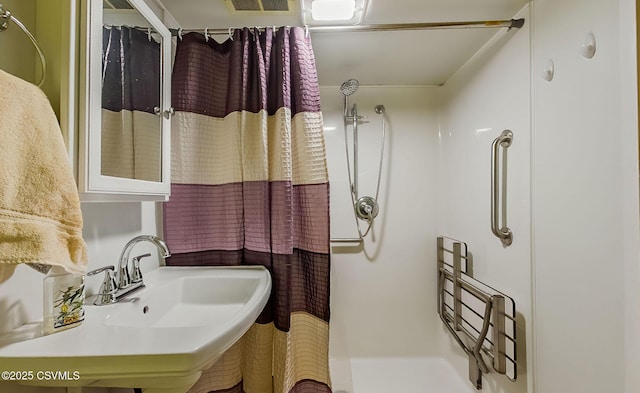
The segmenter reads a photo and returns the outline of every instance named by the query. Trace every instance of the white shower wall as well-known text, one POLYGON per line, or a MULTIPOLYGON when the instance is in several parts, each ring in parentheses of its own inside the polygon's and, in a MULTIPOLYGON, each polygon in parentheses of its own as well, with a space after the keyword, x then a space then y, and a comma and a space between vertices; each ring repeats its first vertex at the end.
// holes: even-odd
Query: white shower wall
MULTIPOLYGON (((490 392, 506 391, 513 392, 526 392, 531 383, 523 371, 531 355, 523 350, 531 343, 531 314, 530 163, 530 47, 529 43, 530 23, 528 9, 517 15, 529 21, 522 29, 501 32, 440 89, 441 99, 439 122, 440 129, 438 173, 437 233, 468 243, 468 251, 472 254, 474 277, 515 299, 518 318, 517 336, 519 372, 517 383, 509 382, 505 377, 492 373, 485 377, 483 391, 490 392), (493 140, 505 129, 513 131, 513 141, 507 152, 507 223, 513 234, 513 245, 506 247, 490 232, 491 148, 493 140)), ((442 354, 455 366, 462 377, 466 379, 468 375, 467 357, 458 347, 444 328, 439 328, 437 337, 442 354)))
POLYGON ((593 0, 539 0, 534 2, 533 15, 535 22, 532 78, 534 98, 534 121, 532 190, 535 315, 535 371, 538 392, 640 392, 639 326, 640 300, 639 286, 638 177, 638 145, 635 11, 636 2, 632 0, 609 1, 593 0), (592 59, 581 56, 581 47, 590 33, 595 36, 596 52, 592 59), (550 61, 554 61, 556 73, 552 81, 542 79, 542 72, 550 61))
MULTIPOLYGON (((385 105, 388 120, 382 183, 379 197, 380 211, 371 233, 366 239, 363 249, 350 245, 332 244, 330 356, 334 365, 333 374, 334 389, 350 391, 349 358, 432 356, 436 353, 434 338, 435 328, 435 271, 432 267, 435 254, 437 119, 436 88, 380 87, 362 86, 350 99, 350 105, 356 103, 360 114, 368 116, 369 123, 359 127, 360 166, 359 195, 375 196, 375 184, 378 172, 381 132, 381 116, 374 113, 374 107, 379 104, 385 105)), ((331 237, 357 237, 349 193, 345 155, 342 113, 343 98, 338 87, 321 87, 321 94, 331 190, 331 237)))

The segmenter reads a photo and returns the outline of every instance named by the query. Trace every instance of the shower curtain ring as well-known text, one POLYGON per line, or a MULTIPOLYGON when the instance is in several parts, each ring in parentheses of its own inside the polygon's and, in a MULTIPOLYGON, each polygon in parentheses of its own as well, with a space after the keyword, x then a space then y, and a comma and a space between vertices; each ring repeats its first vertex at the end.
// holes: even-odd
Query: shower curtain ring
POLYGON ((178 36, 179 40, 182 40, 183 36, 183 30, 184 29, 180 28, 178 30, 178 36))
POLYGON ((233 41, 234 28, 229 28, 228 31, 228 35, 230 40, 233 41))
POLYGON ((147 29, 148 41, 151 42, 152 40, 152 35, 151 37, 152 32, 151 31, 151 27, 148 27, 147 29))
POLYGON ((308 38, 309 36, 309 26, 305 24, 304 26, 305 30, 305 38, 308 38))
POLYGON ((204 30, 204 34, 206 42, 210 41, 209 40, 209 37, 208 28, 205 28, 204 30))

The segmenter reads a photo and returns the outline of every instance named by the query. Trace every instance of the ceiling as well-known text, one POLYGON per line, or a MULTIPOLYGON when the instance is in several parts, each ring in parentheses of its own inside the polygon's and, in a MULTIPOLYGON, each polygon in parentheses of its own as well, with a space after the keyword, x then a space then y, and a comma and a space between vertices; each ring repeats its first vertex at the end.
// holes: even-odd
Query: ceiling
MULTIPOLYGON (((492 37, 497 33, 498 29, 467 29, 449 30, 330 33, 311 33, 320 85, 325 86, 337 86, 347 79, 354 78, 359 80, 361 85, 403 85, 436 86, 444 84, 474 54, 492 37)), ((529 0, 369 0, 363 24, 465 21, 511 19, 527 4, 529 0)), ((232 27, 302 25, 298 10, 287 16, 261 15, 241 15, 229 12, 224 0, 156 0, 170 13, 182 28, 227 28, 232 27)), ((301 0, 294 1, 298 7, 301 0)))

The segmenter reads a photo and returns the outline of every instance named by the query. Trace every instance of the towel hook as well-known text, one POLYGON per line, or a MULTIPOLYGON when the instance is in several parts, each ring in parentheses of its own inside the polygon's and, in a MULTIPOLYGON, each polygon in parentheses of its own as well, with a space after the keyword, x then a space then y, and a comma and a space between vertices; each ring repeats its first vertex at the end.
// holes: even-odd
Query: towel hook
POLYGON ((36 86, 41 87, 44 83, 46 75, 46 60, 44 55, 41 49, 36 40, 29 30, 15 17, 11 13, 10 11, 6 9, 0 3, 0 18, 4 19, 0 24, 0 32, 6 30, 9 26, 9 21, 11 21, 19 27, 27 36, 30 40, 34 46, 38 54, 40 60, 41 66, 41 75, 40 80, 36 86))

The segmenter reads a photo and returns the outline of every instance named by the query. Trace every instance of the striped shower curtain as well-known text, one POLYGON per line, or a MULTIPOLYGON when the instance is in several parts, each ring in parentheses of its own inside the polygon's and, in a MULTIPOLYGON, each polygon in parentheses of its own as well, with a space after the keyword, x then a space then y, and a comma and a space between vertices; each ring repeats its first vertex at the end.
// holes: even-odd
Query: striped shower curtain
POLYGON ((260 393, 331 393, 328 366, 329 296, 329 190, 317 76, 310 39, 300 27, 261 31, 250 29, 235 30, 231 39, 220 44, 197 33, 186 34, 178 43, 173 75, 172 93, 175 110, 172 131, 172 194, 164 209, 165 239, 174 255, 166 261, 168 265, 264 265, 272 275, 273 290, 269 302, 252 328, 209 370, 205 371, 191 392, 260 393))

